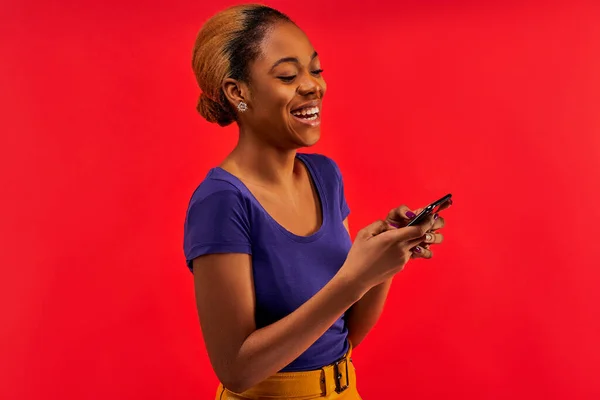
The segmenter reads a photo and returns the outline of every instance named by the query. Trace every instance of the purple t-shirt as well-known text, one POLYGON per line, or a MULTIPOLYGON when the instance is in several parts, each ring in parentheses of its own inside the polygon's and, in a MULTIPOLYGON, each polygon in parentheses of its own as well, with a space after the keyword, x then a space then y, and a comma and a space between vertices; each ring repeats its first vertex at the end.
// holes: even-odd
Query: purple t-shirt
MULTIPOLYGON (((202 255, 216 253, 240 253, 251 254, 256 303, 255 316, 257 328, 264 327, 279 320, 295 310, 325 286, 343 265, 352 243, 342 222, 350 212, 344 196, 342 176, 335 162, 322 154, 298 154, 296 158, 306 165, 319 196, 322 208, 322 224, 318 231, 309 236, 298 236, 288 231, 274 220, 265 210, 242 182, 233 175, 218 167, 211 169, 193 194, 188 207, 184 228, 184 251, 188 268, 192 271, 192 259, 202 255)), ((295 360, 281 371, 298 371, 318 369, 339 359, 348 349, 347 330, 343 314, 320 338, 295 360)))

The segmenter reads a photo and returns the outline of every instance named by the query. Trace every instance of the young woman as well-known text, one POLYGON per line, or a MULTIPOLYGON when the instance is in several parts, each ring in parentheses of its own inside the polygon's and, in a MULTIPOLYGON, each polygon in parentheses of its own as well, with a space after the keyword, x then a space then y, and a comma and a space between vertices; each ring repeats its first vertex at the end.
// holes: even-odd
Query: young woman
POLYGON ((342 177, 335 161, 322 155, 297 153, 298 149, 316 144, 320 136, 322 101, 326 88, 318 55, 305 34, 284 14, 263 5, 240 5, 220 12, 207 21, 198 34, 193 53, 193 69, 202 92, 197 109, 206 120, 225 126, 234 122, 239 126, 239 142, 219 167, 212 168, 193 194, 186 214, 184 246, 187 263, 194 276, 198 313, 210 361, 221 383, 216 393, 216 399, 313 399, 360 399, 356 386, 356 377, 350 354, 375 324, 381 313, 392 278, 413 257, 431 258, 430 244, 441 242, 442 236, 436 231, 444 225, 442 217, 431 216, 420 225, 405 227, 415 213, 404 206, 393 209, 385 220, 375 222, 359 231, 353 244, 348 231, 348 208, 344 196, 342 177))

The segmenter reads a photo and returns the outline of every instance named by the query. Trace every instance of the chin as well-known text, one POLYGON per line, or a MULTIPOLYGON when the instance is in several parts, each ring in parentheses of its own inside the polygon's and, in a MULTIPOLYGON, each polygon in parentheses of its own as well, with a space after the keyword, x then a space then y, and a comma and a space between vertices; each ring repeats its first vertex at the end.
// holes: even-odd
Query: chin
POLYGON ((288 137, 295 148, 310 147, 314 145, 319 141, 321 134, 320 117, 317 122, 309 122, 299 123, 298 119, 294 118, 287 124, 288 137))
POLYGON ((320 137, 320 132, 315 135, 312 136, 310 142, 309 140, 306 146, 307 147, 309 147, 314 145, 319 141, 320 137))
POLYGON ((311 129, 307 131, 297 134, 297 142, 300 147, 310 147, 314 145, 319 141, 321 134, 320 129, 311 129))

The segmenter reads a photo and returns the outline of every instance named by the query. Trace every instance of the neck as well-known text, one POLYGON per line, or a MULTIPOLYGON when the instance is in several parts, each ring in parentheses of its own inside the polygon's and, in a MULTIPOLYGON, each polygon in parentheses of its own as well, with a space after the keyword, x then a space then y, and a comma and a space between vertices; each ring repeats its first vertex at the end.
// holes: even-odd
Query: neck
POLYGON ((221 167, 241 178, 256 183, 272 186, 288 186, 293 185, 295 175, 297 168, 295 161, 296 149, 288 149, 278 148, 268 143, 257 140, 255 135, 248 135, 240 132, 238 144, 223 162, 221 167))

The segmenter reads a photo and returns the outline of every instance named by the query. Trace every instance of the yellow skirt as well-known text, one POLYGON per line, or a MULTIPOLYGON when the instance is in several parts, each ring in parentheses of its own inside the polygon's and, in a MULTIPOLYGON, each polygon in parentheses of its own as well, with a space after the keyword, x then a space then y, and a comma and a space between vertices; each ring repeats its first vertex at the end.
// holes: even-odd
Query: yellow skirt
POLYGON ((354 366, 350 357, 352 352, 352 344, 344 357, 337 361, 318 370, 295 372, 283 372, 277 373, 242 393, 235 393, 225 389, 221 383, 216 392, 216 400, 252 400, 267 399, 271 400, 284 399, 304 400, 315 399, 361 400, 356 387, 356 375, 354 366))

